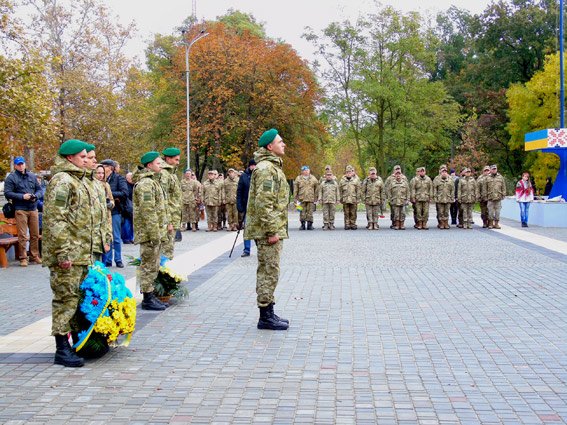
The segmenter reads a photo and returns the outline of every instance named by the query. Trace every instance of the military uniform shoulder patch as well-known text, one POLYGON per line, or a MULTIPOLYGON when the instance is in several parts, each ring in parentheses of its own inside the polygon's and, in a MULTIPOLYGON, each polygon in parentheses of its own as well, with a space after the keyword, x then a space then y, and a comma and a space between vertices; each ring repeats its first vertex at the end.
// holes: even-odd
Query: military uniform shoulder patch
POLYGON ((65 188, 61 188, 56 191, 55 196, 55 205, 58 206, 64 206, 67 204, 68 194, 69 196, 68 190, 64 189, 65 188))
POLYGON ((271 180, 265 180, 262 185, 263 190, 266 191, 272 191, 273 185, 273 181, 271 180))

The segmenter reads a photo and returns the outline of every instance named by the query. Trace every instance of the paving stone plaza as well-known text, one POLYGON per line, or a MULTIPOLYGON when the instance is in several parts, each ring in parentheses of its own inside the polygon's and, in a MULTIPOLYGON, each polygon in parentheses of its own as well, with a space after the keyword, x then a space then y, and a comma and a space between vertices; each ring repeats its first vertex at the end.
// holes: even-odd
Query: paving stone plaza
MULTIPOLYGON (((141 424, 156 423, 229 424, 550 424, 567 423, 567 230, 534 228, 520 230, 518 224, 507 220, 500 232, 483 228, 416 231, 407 219, 405 231, 390 230, 385 219, 379 231, 365 231, 364 214, 359 214, 358 231, 343 231, 341 215, 337 214, 337 231, 321 231, 321 217, 316 214, 315 231, 298 231, 297 213, 290 213, 290 239, 284 243, 280 283, 276 293, 276 312, 291 321, 289 331, 256 330, 258 311, 255 305, 256 250, 251 257, 241 259, 242 245, 237 245, 233 259, 228 259, 227 233, 184 233, 184 241, 176 245, 178 259, 187 260, 199 255, 199 247, 218 243, 215 258, 189 275, 190 298, 161 312, 138 311, 137 329, 128 348, 118 347, 102 358, 75 369, 52 365, 54 342, 17 347, 10 337, 23 331, 45 339, 45 327, 33 327, 49 317, 51 296, 47 269, 36 266, 21 269, 15 262, 0 271, 0 424, 141 424)), ((125 254, 138 255, 137 246, 125 245, 125 254)), ((133 277, 134 267, 123 268, 126 277, 133 277)))

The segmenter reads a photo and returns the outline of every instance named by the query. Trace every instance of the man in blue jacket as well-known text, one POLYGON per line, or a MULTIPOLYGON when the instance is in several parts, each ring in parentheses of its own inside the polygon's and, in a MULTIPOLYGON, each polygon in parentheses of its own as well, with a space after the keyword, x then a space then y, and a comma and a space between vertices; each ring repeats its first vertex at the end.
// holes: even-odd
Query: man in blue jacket
MULTIPOLYGON (((237 209, 239 213, 239 216, 244 217, 246 210, 248 201, 250 184, 251 176, 253 171, 256 167, 256 163, 254 159, 249 160, 248 168, 245 171, 240 177, 237 188, 237 209)), ((241 257, 248 257, 250 254, 251 245, 251 241, 244 239, 244 250, 241 257)), ((239 218, 240 225, 244 225, 243 218, 239 218)))
POLYGON ((19 156, 14 159, 15 171, 7 176, 5 182, 4 191, 6 199, 11 200, 15 208, 15 216, 18 235, 18 242, 20 266, 24 267, 28 266, 27 244, 29 231, 29 236, 31 260, 37 264, 41 264, 41 260, 39 252, 39 220, 37 206, 38 199, 42 194, 42 189, 37 180, 36 175, 26 170, 26 163, 23 157, 19 156))
POLYGON ((110 251, 104 254, 102 260, 108 268, 112 265, 113 254, 116 267, 120 268, 124 267, 121 256, 122 246, 121 232, 122 224, 122 213, 125 209, 127 205, 128 187, 126 179, 121 175, 116 172, 116 162, 110 159, 106 159, 101 162, 105 169, 106 180, 111 189, 115 204, 111 212, 112 218, 113 240, 110 251))

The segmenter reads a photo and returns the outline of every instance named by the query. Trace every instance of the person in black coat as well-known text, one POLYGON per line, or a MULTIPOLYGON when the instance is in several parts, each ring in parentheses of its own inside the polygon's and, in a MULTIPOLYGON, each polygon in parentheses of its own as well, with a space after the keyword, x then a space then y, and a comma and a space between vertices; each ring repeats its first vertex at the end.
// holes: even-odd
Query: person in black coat
MULTIPOLYGON (((245 221, 245 216, 248 200, 251 176, 253 171, 256 167, 256 163, 254 159, 251 159, 246 170, 240 177, 237 188, 237 209, 239 213, 239 221, 243 226, 245 221)), ((244 239, 244 250, 241 257, 246 257, 250 255, 251 241, 244 239)))
POLYGON ((546 184, 545 184, 543 196, 549 196, 551 192, 553 186, 551 177, 547 177, 546 180, 546 184))
POLYGON ((127 182, 125 178, 116 172, 116 162, 110 159, 107 159, 100 162, 105 167, 106 180, 111 189, 115 204, 111 212, 112 217, 113 243, 110 250, 104 254, 102 259, 106 267, 110 267, 112 264, 113 253, 116 266, 120 269, 124 267, 121 256, 122 248, 121 230, 122 224, 122 214, 127 206, 128 188, 127 182))

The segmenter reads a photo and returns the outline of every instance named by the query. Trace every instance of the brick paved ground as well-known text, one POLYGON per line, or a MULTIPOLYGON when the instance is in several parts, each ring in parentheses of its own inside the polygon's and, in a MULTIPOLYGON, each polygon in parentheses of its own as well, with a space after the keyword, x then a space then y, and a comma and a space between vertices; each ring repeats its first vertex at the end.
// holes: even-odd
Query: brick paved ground
MULTIPOLYGON (((226 255, 190 277, 195 286, 188 300, 161 313, 139 312, 146 324, 136 332, 129 348, 120 348, 78 370, 51 365, 51 356, 38 356, 35 361, 16 362, 0 357, 0 423, 196 423, 441 424, 567 423, 567 256, 479 228, 472 231, 457 230, 401 231, 343 231, 342 224, 333 232, 322 232, 319 215, 315 231, 297 232, 297 216, 290 215, 291 239, 284 244, 281 284, 278 289, 276 311, 291 321, 290 329, 282 333, 256 330, 257 313, 254 298, 256 256, 227 262, 226 255)), ((35 280, 23 278, 12 291, 16 267, 0 272, 2 297, 0 331, 5 334, 26 323, 26 315, 45 317, 49 303, 46 276, 37 271, 35 280), (22 305, 6 312, 6 304, 22 305)), ((211 240, 217 236, 201 233, 196 238, 211 240)), ((364 217, 359 214, 359 228, 364 226, 364 217)))

